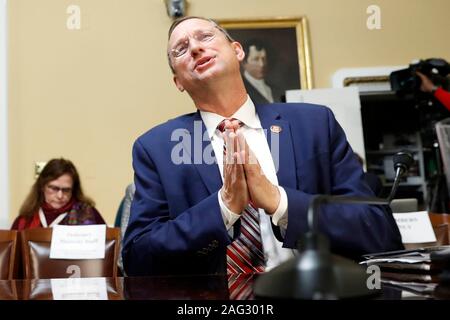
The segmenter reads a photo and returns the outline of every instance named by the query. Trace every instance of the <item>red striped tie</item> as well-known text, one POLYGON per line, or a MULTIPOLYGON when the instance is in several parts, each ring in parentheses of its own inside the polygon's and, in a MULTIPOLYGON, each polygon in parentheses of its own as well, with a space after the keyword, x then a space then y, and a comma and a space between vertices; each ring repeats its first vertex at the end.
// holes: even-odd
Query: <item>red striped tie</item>
MULTIPOLYGON (((246 273, 244 274, 264 272, 264 256, 260 230, 258 210, 249 203, 240 216, 241 222, 240 234, 238 238, 233 241, 227 248, 227 272, 229 276, 230 299, 245 299, 251 297, 251 284, 250 277, 245 277, 237 274, 246 273)), ((225 130, 225 119, 218 125, 217 129, 223 133, 225 130)), ((226 154, 226 147, 224 143, 224 157, 226 154)), ((244 125, 239 120, 239 126, 244 125)), ((232 121, 237 119, 228 119, 232 121)))
POLYGON ((252 287, 254 282, 255 273, 248 274, 244 273, 235 273, 233 274, 228 274, 228 278, 229 298, 231 300, 248 300, 254 298, 253 291, 252 287))

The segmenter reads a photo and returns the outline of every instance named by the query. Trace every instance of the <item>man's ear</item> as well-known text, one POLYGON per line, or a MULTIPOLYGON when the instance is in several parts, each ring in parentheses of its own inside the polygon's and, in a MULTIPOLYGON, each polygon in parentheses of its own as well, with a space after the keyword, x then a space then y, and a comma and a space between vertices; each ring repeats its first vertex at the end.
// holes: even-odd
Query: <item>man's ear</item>
POLYGON ((245 56, 245 51, 244 51, 242 46, 238 41, 237 43, 236 41, 232 43, 232 46, 235 52, 237 59, 238 57, 239 62, 242 62, 244 60, 245 56))
POLYGON ((179 81, 176 75, 174 75, 173 78, 173 80, 176 86, 180 92, 183 92, 184 90, 184 88, 179 81))

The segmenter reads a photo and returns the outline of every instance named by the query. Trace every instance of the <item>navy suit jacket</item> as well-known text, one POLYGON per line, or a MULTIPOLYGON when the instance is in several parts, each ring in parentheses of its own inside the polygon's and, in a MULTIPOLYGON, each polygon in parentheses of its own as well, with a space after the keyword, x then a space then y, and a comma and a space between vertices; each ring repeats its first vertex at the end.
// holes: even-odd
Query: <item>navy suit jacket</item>
MULTIPOLYGON (((226 247, 232 241, 224 225, 218 201, 218 192, 222 185, 219 169, 216 163, 209 164, 202 161, 202 152, 214 154, 199 112, 173 119, 152 129, 138 138, 133 147, 133 160, 136 190, 131 209, 130 221, 124 238, 123 259, 125 269, 128 275, 183 274, 203 274, 226 272, 226 247), (184 163, 178 164, 173 162, 173 154, 184 157, 184 163)), ((279 143, 279 166, 277 174, 279 184, 287 192, 289 221, 283 242, 285 247, 295 248, 296 241, 307 231, 307 209, 312 195, 323 194, 368 196, 374 195, 363 179, 363 171, 347 141, 344 133, 329 109, 323 106, 304 104, 281 104, 255 106, 262 125, 270 133, 270 126, 279 126, 282 130, 278 133, 279 143)), ((356 258, 361 254, 402 248, 401 239, 398 229, 391 215, 382 206, 356 205, 329 205, 322 208, 318 227, 329 238, 332 250, 336 253, 356 258)), ((274 225, 274 233, 280 234, 274 225)), ((267 139, 270 147, 271 139, 267 139)))

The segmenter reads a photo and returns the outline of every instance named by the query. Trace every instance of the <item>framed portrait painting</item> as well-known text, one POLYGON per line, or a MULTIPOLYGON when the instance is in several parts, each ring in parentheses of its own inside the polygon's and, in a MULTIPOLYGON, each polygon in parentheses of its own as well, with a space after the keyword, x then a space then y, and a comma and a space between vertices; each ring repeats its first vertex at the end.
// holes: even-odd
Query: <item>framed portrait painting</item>
POLYGON ((244 82, 250 96, 255 103, 261 103, 265 101, 276 102, 284 101, 284 91, 294 89, 309 89, 313 87, 307 21, 305 17, 297 17, 293 18, 278 18, 235 20, 218 20, 219 24, 228 32, 233 39, 241 43, 246 53, 246 57, 241 65, 244 82), (258 88, 254 92, 258 97, 253 95, 253 88, 258 88), (265 88, 269 91, 264 93, 265 88))

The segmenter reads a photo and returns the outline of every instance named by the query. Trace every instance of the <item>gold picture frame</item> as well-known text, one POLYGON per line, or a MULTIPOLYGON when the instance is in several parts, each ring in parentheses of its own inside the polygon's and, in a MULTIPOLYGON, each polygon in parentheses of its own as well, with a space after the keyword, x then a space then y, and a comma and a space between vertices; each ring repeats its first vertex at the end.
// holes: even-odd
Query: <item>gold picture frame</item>
MULTIPOLYGON (((286 17, 232 20, 219 20, 217 21, 223 28, 227 30, 234 39, 242 44, 251 39, 257 39, 269 44, 272 51, 276 56, 276 65, 272 70, 272 74, 278 83, 284 90, 295 89, 309 89, 313 88, 310 44, 307 18, 303 16, 297 17, 286 17)), ((270 70, 270 55, 272 54, 268 52, 269 68, 270 70)))
POLYGON ((390 81, 389 75, 385 75, 387 76, 369 76, 349 77, 345 78, 343 82, 344 86, 346 87, 354 85, 362 84, 381 83, 385 83, 390 81))

